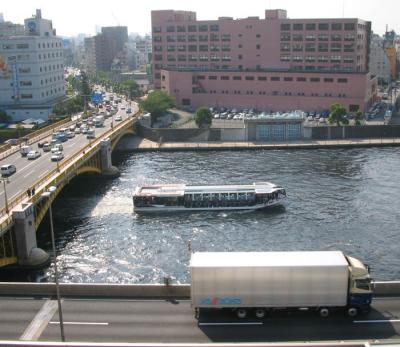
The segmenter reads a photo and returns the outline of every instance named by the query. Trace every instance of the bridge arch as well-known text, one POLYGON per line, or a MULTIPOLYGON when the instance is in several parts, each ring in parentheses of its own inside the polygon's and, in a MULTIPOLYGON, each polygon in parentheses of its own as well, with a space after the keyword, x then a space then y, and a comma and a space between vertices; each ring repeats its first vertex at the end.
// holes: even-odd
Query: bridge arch
POLYGON ((112 139, 111 148, 111 152, 114 151, 114 150, 119 142, 122 138, 128 135, 134 135, 136 134, 135 130, 131 127, 130 128, 126 128, 124 131, 119 134, 114 138, 112 139))

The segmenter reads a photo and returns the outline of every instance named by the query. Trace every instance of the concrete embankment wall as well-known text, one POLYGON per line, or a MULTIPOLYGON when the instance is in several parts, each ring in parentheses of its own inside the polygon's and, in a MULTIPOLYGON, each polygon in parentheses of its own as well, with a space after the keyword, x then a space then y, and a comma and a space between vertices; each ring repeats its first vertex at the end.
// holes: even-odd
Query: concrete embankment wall
MULTIPOLYGON (((248 141, 246 134, 246 129, 226 128, 196 129, 198 128, 179 128, 175 129, 165 128, 149 128, 138 123, 136 127, 138 135, 158 143, 173 142, 196 142, 215 141, 219 142, 230 141, 248 141)), ((319 126, 304 126, 303 131, 303 140, 327 140, 362 139, 375 139, 400 138, 400 125, 379 125, 357 126, 328 126, 323 125, 319 126)))
MULTIPOLYGON (((138 285, 134 284, 75 284, 62 284, 60 286, 61 295, 65 297, 100 297, 123 298, 132 298, 145 299, 149 298, 172 299, 178 298, 187 299, 190 297, 190 284, 171 285, 153 284, 138 285)), ((0 295, 7 296, 52 296, 56 294, 55 283, 0 283, 0 295)), ((400 296, 400 281, 391 281, 389 282, 375 282, 375 296, 400 296)))

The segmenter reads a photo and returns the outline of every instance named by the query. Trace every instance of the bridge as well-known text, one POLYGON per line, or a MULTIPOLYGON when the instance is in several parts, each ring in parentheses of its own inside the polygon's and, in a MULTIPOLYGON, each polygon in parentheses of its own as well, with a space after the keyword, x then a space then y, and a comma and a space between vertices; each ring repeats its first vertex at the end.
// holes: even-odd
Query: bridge
MULTIPOLYGON (((121 115, 122 121, 116 122, 113 117, 105 120, 104 126, 95 130, 97 136, 93 139, 87 139, 85 134, 78 134, 73 138, 63 143, 65 159, 55 162, 51 161, 51 152, 43 153, 38 159, 30 160, 20 156, 19 147, 15 147, 0 155, 0 166, 7 164, 14 164, 17 169, 16 173, 6 178, 1 178, 0 191, 0 267, 15 265, 22 267, 39 267, 48 261, 49 255, 37 247, 36 234, 38 227, 44 218, 51 203, 65 186, 76 176, 86 173, 93 173, 113 177, 119 174, 118 169, 112 166, 111 154, 122 137, 135 134, 134 126, 138 115, 138 108, 136 104, 131 107, 133 113, 128 114, 120 109, 117 114, 121 115), (51 187, 57 187, 48 199, 41 195, 51 187)), ((54 129, 41 133, 28 141, 32 149, 37 149, 37 141, 51 140, 54 129)), ((73 121, 60 126, 65 128, 77 121, 73 121)))

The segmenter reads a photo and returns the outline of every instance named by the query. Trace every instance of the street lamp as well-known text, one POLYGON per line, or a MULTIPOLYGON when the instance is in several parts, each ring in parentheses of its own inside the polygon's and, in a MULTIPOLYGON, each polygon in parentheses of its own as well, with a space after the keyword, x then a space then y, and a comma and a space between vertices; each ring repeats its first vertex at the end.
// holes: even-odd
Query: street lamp
POLYGON ((5 198, 5 204, 6 212, 8 215, 9 211, 8 201, 6 187, 6 183, 10 183, 9 182, 8 178, 1 178, 2 182, 3 182, 3 186, 5 198))
MULTIPOLYGON (((59 319, 60 325, 61 341, 65 343, 65 338, 63 320, 62 309, 60 295, 58 276, 57 259, 56 254, 55 241, 53 223, 52 208, 52 204, 51 200, 50 200, 49 207, 50 228, 51 234, 52 246, 54 266, 55 277, 56 291, 58 306, 59 319)), ((56 191, 56 186, 52 186, 40 196, 44 198, 50 199, 52 194, 56 191)))

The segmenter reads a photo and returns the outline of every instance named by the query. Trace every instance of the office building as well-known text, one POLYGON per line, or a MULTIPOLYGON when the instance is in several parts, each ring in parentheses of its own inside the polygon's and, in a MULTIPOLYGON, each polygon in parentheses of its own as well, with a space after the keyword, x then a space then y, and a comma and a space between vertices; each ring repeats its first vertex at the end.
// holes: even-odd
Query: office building
POLYGON ((385 51, 384 44, 384 39, 378 35, 373 35, 371 39, 369 69, 371 74, 377 77, 379 83, 389 83, 391 79, 391 64, 387 55, 385 51))
POLYGON ((153 62, 153 75, 155 87, 165 90, 175 98, 178 105, 192 108, 204 105, 243 108, 254 108, 267 111, 284 111, 298 109, 309 111, 328 110, 331 104, 338 102, 344 105, 348 111, 363 110, 376 99, 376 91, 377 80, 368 72, 371 23, 356 18, 324 19, 288 19, 285 10, 266 10, 264 19, 253 17, 235 20, 229 17, 221 17, 216 20, 196 20, 196 12, 165 10, 152 12, 153 62))
POLYGON ((31 118, 47 118, 52 111, 54 105, 65 98, 64 61, 62 39, 57 36, 51 21, 42 18, 41 11, 37 10, 35 16, 25 20, 24 35, 0 37, 0 108, 5 111, 15 120, 31 118))

